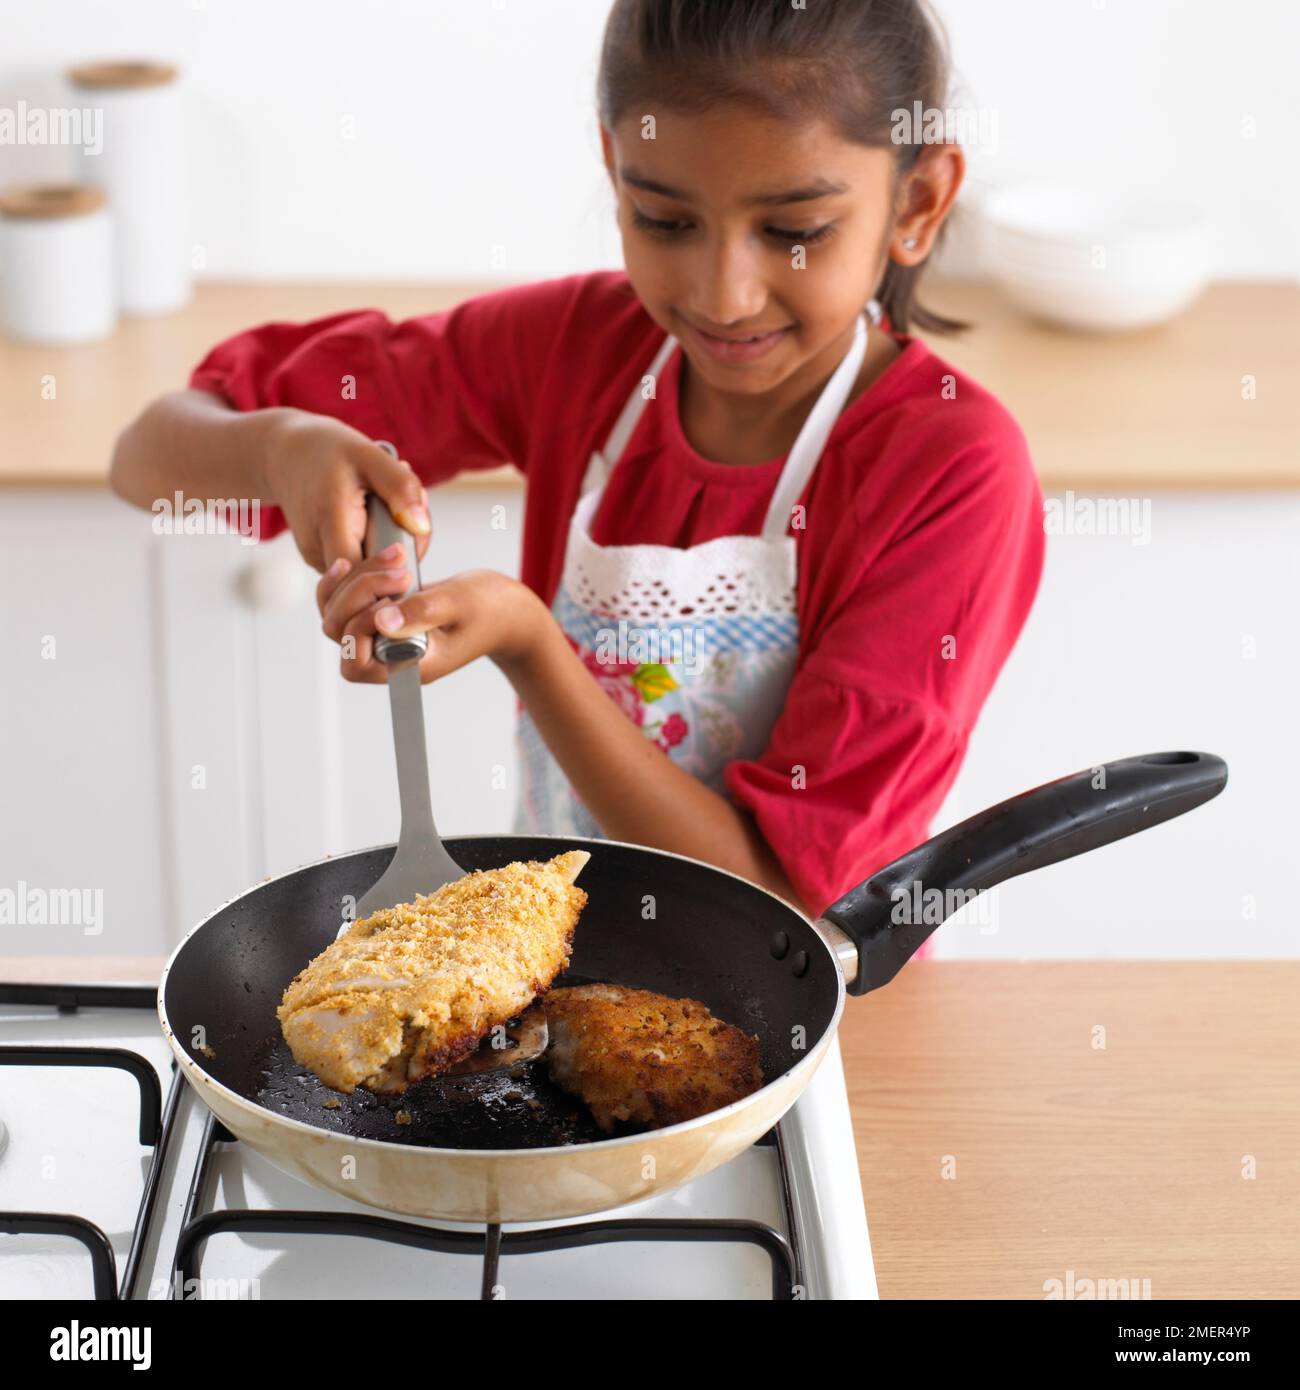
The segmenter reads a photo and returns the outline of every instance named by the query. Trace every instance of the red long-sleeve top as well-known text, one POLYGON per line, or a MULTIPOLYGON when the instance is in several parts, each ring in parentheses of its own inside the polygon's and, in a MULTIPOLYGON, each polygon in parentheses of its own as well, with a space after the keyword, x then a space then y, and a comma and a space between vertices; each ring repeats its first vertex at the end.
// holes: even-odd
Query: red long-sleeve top
MULTIPOLYGON (((1021 429, 997 399, 912 336, 893 334, 903 352, 842 412, 804 495, 805 526, 797 531, 800 650, 787 700, 761 756, 728 764, 724 782, 735 803, 749 809, 803 901, 815 912, 928 836, 930 821, 956 776, 977 717, 1030 612, 1044 564, 1043 496, 1021 429), (794 767, 804 768, 804 786, 791 785, 794 767)), ((586 466, 664 339, 620 271, 601 271, 523 285, 475 297, 450 310, 397 322, 368 308, 303 323, 267 323, 217 344, 192 373, 189 384, 218 394, 239 410, 286 404, 335 416, 373 438, 390 439, 429 486, 465 471, 514 462, 527 479, 521 579, 550 604, 559 585, 568 525, 586 466)), ((677 408, 681 353, 675 353, 610 479, 592 529, 596 543, 695 545, 723 535, 757 534, 784 459, 748 466, 706 460, 685 440, 677 408)), ((278 507, 261 508, 261 539, 286 529, 278 507)))

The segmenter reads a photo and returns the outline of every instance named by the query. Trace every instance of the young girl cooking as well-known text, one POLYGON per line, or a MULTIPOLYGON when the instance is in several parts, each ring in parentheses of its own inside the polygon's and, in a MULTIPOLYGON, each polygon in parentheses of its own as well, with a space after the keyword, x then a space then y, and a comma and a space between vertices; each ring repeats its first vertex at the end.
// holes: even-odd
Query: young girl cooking
POLYGON ((918 0, 791 6, 787 0, 614 0, 597 77, 601 138, 622 237, 626 270, 578 274, 474 297, 451 310, 394 323, 376 309, 256 327, 215 346, 181 390, 152 403, 117 441, 112 485, 137 505, 174 494, 261 498, 261 537, 288 529, 313 569, 325 633, 344 645, 344 678, 383 683, 372 637, 430 631, 426 683, 488 656, 511 682, 521 705, 519 830, 604 836, 697 857, 765 886, 811 915, 923 839, 964 758, 972 726, 1031 609, 1043 563, 1042 495, 1020 430, 1001 403, 908 331, 959 327, 917 306, 917 280, 937 244, 965 172, 955 144, 895 143, 895 112, 943 109, 948 76, 940 37, 918 0), (510 460, 527 478, 521 581, 483 569, 437 578, 436 534, 422 590, 397 603, 412 581, 397 550, 362 559, 366 492, 376 491, 424 548, 431 533, 424 487, 510 460))

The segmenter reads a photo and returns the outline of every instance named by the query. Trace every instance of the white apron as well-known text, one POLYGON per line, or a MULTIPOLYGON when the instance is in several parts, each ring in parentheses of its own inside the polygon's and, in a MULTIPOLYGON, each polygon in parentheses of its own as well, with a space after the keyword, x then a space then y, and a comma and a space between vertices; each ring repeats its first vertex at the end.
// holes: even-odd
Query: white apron
MULTIPOLYGON (((589 531, 611 470, 618 462, 646 403, 638 382, 602 450, 593 452, 570 525, 562 577, 551 611, 593 675, 633 722, 681 767, 722 795, 728 795, 721 776, 728 761, 758 757, 767 745, 793 675, 798 650, 796 541, 789 532, 794 506, 810 478, 856 380, 866 348, 865 318, 858 316, 853 343, 806 420, 776 484, 760 535, 723 536, 688 548, 646 544, 598 546, 589 531)), ((514 831, 602 837, 603 833, 573 789, 525 710, 521 714, 517 735, 522 783, 514 831)), ((678 342, 669 335, 648 371, 656 381, 678 342)), ((878 323, 876 301, 867 307, 878 323)))

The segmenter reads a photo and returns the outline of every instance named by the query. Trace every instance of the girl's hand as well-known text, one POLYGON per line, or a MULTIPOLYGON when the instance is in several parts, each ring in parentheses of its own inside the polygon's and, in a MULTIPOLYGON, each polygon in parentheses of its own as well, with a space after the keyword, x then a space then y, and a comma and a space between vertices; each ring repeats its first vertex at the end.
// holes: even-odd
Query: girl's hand
POLYGON ((373 657, 375 635, 402 636, 428 632, 428 651, 420 663, 421 681, 427 684, 485 655, 507 670, 528 661, 553 620, 541 600, 525 585, 493 570, 471 570, 429 585, 398 604, 396 599, 412 582, 399 554, 383 552, 356 566, 340 561, 318 582, 317 597, 324 633, 344 647, 339 668, 345 680, 360 683, 387 683, 386 666, 373 657))
POLYGON ((417 538, 417 554, 422 557, 429 541, 430 524, 423 485, 408 463, 394 459, 364 434, 331 417, 292 408, 275 411, 261 470, 266 498, 281 508, 305 561, 320 572, 339 558, 359 563, 367 523, 366 494, 373 491, 384 499, 398 524, 417 538))

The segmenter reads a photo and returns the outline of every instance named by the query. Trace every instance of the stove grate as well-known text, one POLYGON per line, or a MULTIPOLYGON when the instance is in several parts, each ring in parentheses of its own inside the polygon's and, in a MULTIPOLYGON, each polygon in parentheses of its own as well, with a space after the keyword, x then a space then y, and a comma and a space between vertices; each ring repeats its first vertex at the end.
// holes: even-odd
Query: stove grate
MULTIPOLYGON (((174 1256, 169 1298, 188 1288, 201 1289, 199 1267, 207 1240, 223 1232, 293 1235, 355 1236, 443 1253, 478 1256, 483 1260, 481 1298, 489 1302, 501 1296, 500 1263, 502 1255, 521 1255, 624 1242, 747 1243, 764 1251, 770 1260, 772 1299, 789 1302, 802 1283, 789 1165, 780 1124, 757 1142, 775 1147, 789 1240, 768 1224, 750 1220, 694 1218, 624 1219, 575 1222, 539 1230, 508 1230, 492 1222, 482 1232, 454 1231, 362 1213, 236 1209, 206 1212, 217 1144, 239 1142, 212 1114, 207 1115, 174 1256)), ((173 1063, 171 1085, 164 1113, 156 1070, 146 1059, 124 1049, 0 1045, 0 1064, 35 1066, 103 1066, 128 1070, 140 1086, 139 1142, 153 1148, 124 1276, 118 1285, 113 1247, 105 1233, 93 1223, 72 1213, 0 1212, 0 1231, 9 1234, 58 1234, 79 1240, 90 1252, 96 1299, 135 1298, 142 1254, 153 1224, 163 1167, 178 1126, 179 1102, 186 1085, 173 1063)), ((0 982, 0 1004, 51 1005, 66 1013, 81 1007, 153 1008, 156 994, 145 986, 22 984, 0 982)))
MULTIPOLYGON (((94 1299, 105 1301, 134 1298, 145 1243, 156 1208, 162 1173, 183 1084, 173 1063, 173 1081, 165 1116, 162 1111, 161 1088, 155 1067, 139 1054, 120 1048, 0 1044, 0 1065, 24 1066, 103 1067, 125 1070, 136 1079, 139 1090, 139 1143, 154 1150, 145 1178, 125 1270, 119 1285, 113 1244, 98 1225, 76 1214, 43 1212, 0 1212, 0 1233, 12 1235, 61 1235, 80 1241, 90 1253, 94 1299)), ((153 1008, 157 991, 138 986, 39 984, 0 982, 0 1005, 54 1005, 62 1013, 74 1012, 81 1007, 153 1008)))
MULTIPOLYGON (((455 1231, 378 1216, 336 1212, 233 1209, 205 1213, 217 1144, 239 1141, 212 1115, 207 1118, 173 1264, 172 1290, 201 1289, 200 1261, 205 1242, 218 1233, 348 1236, 379 1240, 440 1253, 481 1256, 483 1263, 480 1298, 489 1302, 501 1296, 500 1257, 554 1251, 621 1242, 664 1242, 749 1243, 761 1249, 770 1257, 773 1300, 790 1301, 800 1281, 796 1251, 783 1235, 765 1223, 745 1220, 696 1218, 625 1219, 579 1222, 538 1230, 505 1230, 493 1222, 481 1232, 455 1231)), ((778 1127, 776 1140, 784 1196, 789 1210, 790 1187, 778 1127)))

